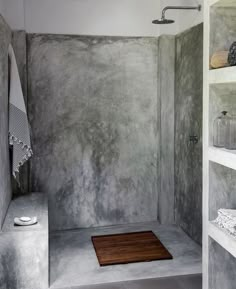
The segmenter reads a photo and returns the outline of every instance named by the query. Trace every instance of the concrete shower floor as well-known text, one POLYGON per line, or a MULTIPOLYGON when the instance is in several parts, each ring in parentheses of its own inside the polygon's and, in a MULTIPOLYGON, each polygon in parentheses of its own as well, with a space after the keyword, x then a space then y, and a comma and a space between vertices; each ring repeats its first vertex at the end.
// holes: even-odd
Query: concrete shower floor
POLYGON ((168 277, 164 278, 147 279, 130 281, 111 283, 102 284, 96 285, 86 285, 84 286, 68 287, 64 289, 202 289, 202 277, 201 273, 196 275, 192 275, 168 277))
POLYGON ((166 226, 160 225, 156 222, 150 222, 141 224, 123 225, 117 226, 56 232, 50 235, 50 280, 51 288, 65 288, 77 286, 97 284, 154 278, 182 275, 197 274, 201 273, 201 248, 186 235, 181 229, 176 226, 166 226), (146 230, 152 230, 167 248, 173 256, 173 260, 138 263, 123 265, 119 265, 104 267, 100 267, 91 241, 91 236, 118 233, 140 231, 146 230))

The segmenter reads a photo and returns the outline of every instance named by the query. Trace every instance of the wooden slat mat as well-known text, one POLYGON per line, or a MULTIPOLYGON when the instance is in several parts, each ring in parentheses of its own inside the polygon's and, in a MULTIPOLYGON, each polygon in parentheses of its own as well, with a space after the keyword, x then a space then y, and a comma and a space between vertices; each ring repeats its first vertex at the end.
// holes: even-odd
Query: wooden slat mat
POLYGON ((93 236, 92 240, 100 266, 114 265, 119 264, 124 264, 138 262, 145 262, 157 260, 162 260, 173 259, 172 255, 168 251, 152 231, 146 231, 144 232, 137 232, 131 233, 110 235, 100 236, 93 236))

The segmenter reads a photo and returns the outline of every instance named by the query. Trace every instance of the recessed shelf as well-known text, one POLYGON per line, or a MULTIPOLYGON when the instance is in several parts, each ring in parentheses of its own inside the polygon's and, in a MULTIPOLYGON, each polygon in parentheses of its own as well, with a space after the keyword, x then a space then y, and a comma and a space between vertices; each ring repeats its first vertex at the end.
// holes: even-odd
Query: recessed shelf
POLYGON ((211 70, 209 72, 209 83, 211 84, 232 83, 236 82, 236 66, 234 66, 230 67, 223 68, 211 70))
POLYGON ((236 258, 236 239, 231 236, 226 230, 219 227, 214 223, 213 222, 209 222, 208 227, 208 232, 209 236, 213 239, 226 250, 232 255, 236 258))
POLYGON ((236 151, 234 150, 228 150, 214 147, 210 147, 208 150, 208 157, 210 161, 214 162, 229 168, 236 170, 236 151))
POLYGON ((208 0, 208 5, 211 6, 213 5, 221 7, 232 7, 236 6, 236 1, 234 0, 208 0))

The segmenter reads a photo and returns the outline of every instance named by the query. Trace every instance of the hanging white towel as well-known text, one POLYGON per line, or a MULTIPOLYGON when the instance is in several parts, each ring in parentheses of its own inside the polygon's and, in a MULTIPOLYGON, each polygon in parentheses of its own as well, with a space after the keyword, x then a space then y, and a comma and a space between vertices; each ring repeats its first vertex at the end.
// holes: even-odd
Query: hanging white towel
POLYGON ((19 173, 19 168, 31 157, 33 153, 31 147, 30 132, 25 103, 24 100, 21 84, 19 75, 15 55, 11 44, 8 51, 10 60, 10 80, 9 103, 9 142, 13 147, 12 175, 17 179, 17 173, 19 173))

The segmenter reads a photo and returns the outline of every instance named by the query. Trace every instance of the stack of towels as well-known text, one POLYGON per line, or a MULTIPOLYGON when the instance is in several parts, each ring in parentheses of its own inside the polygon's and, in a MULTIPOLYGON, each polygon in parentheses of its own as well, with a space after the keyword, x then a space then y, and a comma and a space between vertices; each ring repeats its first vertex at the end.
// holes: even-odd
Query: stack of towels
POLYGON ((222 228, 226 229, 230 234, 236 238, 236 210, 225 209, 221 209, 219 210, 218 211, 218 216, 216 220, 214 222, 222 228))

